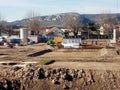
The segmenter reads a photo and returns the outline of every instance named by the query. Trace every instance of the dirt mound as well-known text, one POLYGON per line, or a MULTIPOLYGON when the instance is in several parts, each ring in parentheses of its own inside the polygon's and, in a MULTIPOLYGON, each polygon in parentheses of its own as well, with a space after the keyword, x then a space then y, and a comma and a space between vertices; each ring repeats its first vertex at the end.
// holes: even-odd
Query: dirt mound
POLYGON ((4 74, 0 74, 0 89, 5 90, 62 90, 66 89, 75 90, 120 90, 120 86, 119 88, 120 82, 120 73, 119 71, 103 70, 91 70, 77 69, 59 68, 51 68, 40 66, 33 65, 29 65, 23 68, 16 67, 7 69, 4 70, 4 74))

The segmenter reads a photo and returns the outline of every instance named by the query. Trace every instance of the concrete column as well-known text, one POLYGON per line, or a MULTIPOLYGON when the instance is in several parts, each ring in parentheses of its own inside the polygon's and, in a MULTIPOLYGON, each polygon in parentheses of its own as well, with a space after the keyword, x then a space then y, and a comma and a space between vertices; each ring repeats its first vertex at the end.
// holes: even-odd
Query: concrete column
POLYGON ((116 43, 116 29, 113 29, 113 42, 116 43))
POLYGON ((23 28, 21 28, 20 31, 20 38, 22 42, 23 43, 27 43, 28 33, 27 29, 23 28))

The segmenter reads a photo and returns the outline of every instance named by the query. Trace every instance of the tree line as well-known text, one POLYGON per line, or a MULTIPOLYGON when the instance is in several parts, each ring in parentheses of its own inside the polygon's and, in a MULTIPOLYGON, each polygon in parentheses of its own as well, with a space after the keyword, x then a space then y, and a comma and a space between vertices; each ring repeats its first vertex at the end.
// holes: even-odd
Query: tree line
MULTIPOLYGON (((101 18, 99 19, 98 20, 83 24, 80 16, 76 16, 71 14, 70 15, 66 15, 63 19, 62 21, 63 23, 63 28, 67 28, 71 29, 71 33, 72 31, 75 37, 79 36, 78 35, 78 32, 82 30, 87 31, 85 32, 94 31, 98 32, 98 28, 99 30, 100 26, 103 26, 108 33, 110 33, 108 32, 114 28, 117 28, 114 26, 118 25, 118 21, 116 16, 115 15, 113 16, 108 15, 110 14, 105 14, 101 16, 103 17, 99 16, 99 15, 97 16, 101 18)), ((29 30, 34 30, 35 32, 35 34, 42 34, 42 31, 40 30, 46 29, 46 25, 43 24, 39 15, 38 15, 33 12, 31 12, 27 14, 27 18, 29 19, 26 19, 26 26, 18 26, 6 24, 0 24, 0 35, 3 32, 5 32, 9 34, 9 35, 13 34, 17 34, 13 31, 13 29, 17 29, 21 27, 24 27, 28 29, 29 30)), ((1 14, 0 15, 0 21, 2 22, 3 20, 1 14)), ((69 33, 69 31, 66 31, 65 33, 66 37, 69 33)))

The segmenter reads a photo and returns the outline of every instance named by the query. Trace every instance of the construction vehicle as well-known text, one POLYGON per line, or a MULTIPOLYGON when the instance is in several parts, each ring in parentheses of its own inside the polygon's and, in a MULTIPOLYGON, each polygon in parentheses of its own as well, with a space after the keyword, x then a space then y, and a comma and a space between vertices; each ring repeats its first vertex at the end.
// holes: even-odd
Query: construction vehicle
POLYGON ((54 37, 53 41, 52 39, 48 39, 47 43, 48 45, 61 43, 63 40, 63 38, 61 37, 54 37))
POLYGON ((52 39, 48 39, 47 44, 53 46, 55 48, 59 48, 61 45, 62 40, 63 42, 63 37, 54 37, 53 41, 52 39))
POLYGON ((54 37, 53 42, 56 44, 61 43, 63 41, 63 37, 54 37))

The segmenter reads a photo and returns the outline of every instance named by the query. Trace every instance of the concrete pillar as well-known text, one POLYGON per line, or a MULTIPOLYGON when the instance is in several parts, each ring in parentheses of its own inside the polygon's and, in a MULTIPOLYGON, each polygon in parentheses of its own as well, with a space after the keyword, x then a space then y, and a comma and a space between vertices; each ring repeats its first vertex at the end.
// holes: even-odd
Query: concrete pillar
POLYGON ((116 29, 113 29, 113 42, 116 43, 116 29))
POLYGON ((21 28, 20 31, 20 38, 22 42, 23 43, 27 43, 28 33, 27 29, 23 28, 21 28))
POLYGON ((116 29, 113 29, 113 36, 112 40, 109 41, 112 43, 116 43, 116 29))

